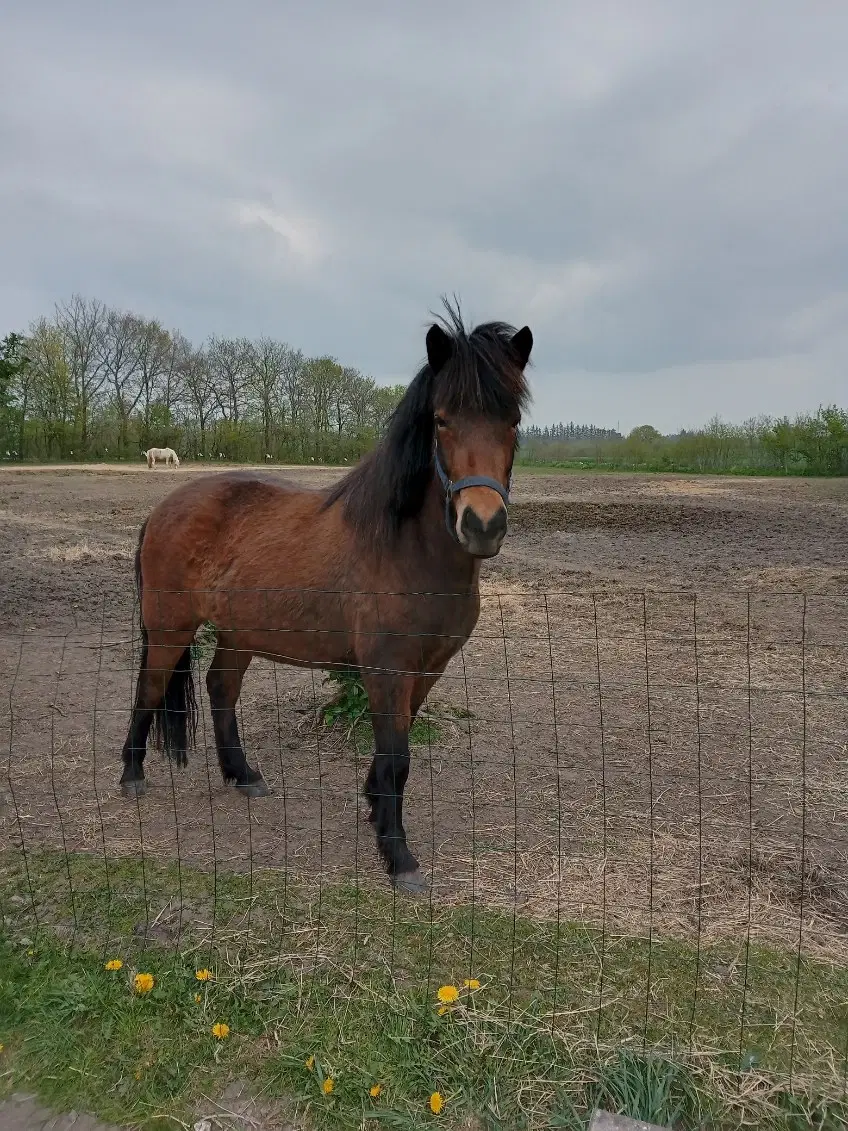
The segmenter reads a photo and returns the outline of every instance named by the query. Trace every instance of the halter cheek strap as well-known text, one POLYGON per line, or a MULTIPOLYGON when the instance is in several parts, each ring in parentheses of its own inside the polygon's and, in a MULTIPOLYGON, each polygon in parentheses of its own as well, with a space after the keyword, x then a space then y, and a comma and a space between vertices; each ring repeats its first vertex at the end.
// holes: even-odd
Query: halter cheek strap
POLYGON ((507 506, 510 494, 512 478, 511 472, 506 488, 498 481, 486 476, 468 476, 455 481, 450 480, 442 463, 438 445, 434 449, 434 459, 436 471, 445 493, 445 520, 448 531, 456 538, 456 532, 451 522, 450 507, 453 497, 460 491, 469 487, 480 486, 489 488, 496 491, 507 506))

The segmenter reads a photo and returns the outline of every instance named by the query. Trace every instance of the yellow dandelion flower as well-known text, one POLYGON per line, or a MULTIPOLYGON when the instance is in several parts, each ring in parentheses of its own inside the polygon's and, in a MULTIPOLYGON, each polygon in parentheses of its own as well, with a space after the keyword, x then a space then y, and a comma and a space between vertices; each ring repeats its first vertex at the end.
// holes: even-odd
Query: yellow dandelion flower
POLYGON ((369 1091, 370 1098, 378 1098, 381 1094, 382 1090, 382 1086, 378 1083, 372 1086, 369 1091))
POLYGON ((139 973, 134 976, 133 986, 136 993, 142 995, 149 993, 154 988, 155 982, 153 975, 146 973, 139 973))
POLYGON ((121 959, 116 958, 106 962, 104 968, 108 971, 119 971, 124 965, 121 959))
POLYGON ((136 1081, 140 1081, 142 1078, 142 1069, 137 1069, 134 1074, 136 1081))
POLYGON ((450 1004, 456 1002, 459 996, 459 992, 456 986, 450 984, 441 986, 437 993, 438 1000, 444 1004, 450 1004))
POLYGON ((334 1088, 334 1080, 331 1076, 324 1079, 322 1086, 322 1090, 325 1095, 329 1095, 333 1092, 334 1088))
POLYGON ((230 1032, 230 1028, 226 1023, 218 1022, 213 1025, 211 1030, 212 1034, 216 1039, 223 1040, 229 1036, 230 1032))
POLYGON ((197 1003, 201 1003, 203 999, 201 994, 199 993, 195 993, 194 997, 194 1001, 197 1003))
POLYGON ((431 1094, 429 1104, 431 1112, 435 1115, 439 1115, 443 1109, 444 1105, 444 1100, 440 1092, 436 1091, 431 1094))
POLYGON ((449 1007, 446 1005, 440 1005, 437 1012, 439 1016, 443 1016, 449 1012, 449 1007))
POLYGON ((479 980, 475 978, 466 979, 463 984, 465 988, 472 990, 476 990, 480 989, 481 984, 479 980))
POLYGON ((312 1071, 314 1067, 315 1061, 314 1055, 310 1055, 305 1062, 305 1066, 307 1070, 312 1071))
POLYGON ((204 968, 196 971, 195 976, 196 980, 203 982, 209 981, 213 978, 213 974, 211 970, 204 968))

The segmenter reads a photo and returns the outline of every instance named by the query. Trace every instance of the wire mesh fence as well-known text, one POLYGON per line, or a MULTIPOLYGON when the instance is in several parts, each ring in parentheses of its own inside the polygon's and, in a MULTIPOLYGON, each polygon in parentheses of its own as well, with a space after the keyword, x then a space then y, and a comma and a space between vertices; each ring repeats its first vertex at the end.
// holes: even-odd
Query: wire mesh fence
POLYGON ((430 1002, 437 1018, 496 1048, 507 1032, 545 1034, 555 1048, 633 1048, 710 1061, 743 1096, 752 1087, 810 1091, 844 1101, 848 1079, 848 812, 845 767, 848 720, 848 599, 829 595, 768 592, 610 592, 505 592, 484 595, 477 629, 434 686, 410 729, 411 771, 404 802, 405 833, 427 879, 427 891, 414 898, 392 887, 378 856, 362 790, 374 750, 365 702, 354 672, 329 681, 324 672, 252 660, 237 711, 245 751, 273 791, 267 798, 247 799, 221 780, 204 680, 215 648, 213 626, 201 628, 192 650, 200 707, 197 740, 185 769, 151 752, 145 766, 149 788, 142 798, 121 797, 117 783, 141 650, 136 627, 112 621, 0 633, 0 682, 8 690, 0 717, 0 827, 3 863, 0 902, 5 932, 25 946, 47 936, 62 946, 143 969, 165 953, 256 988, 270 981, 297 987, 297 1011, 327 1009, 327 992, 397 1011, 430 1002))

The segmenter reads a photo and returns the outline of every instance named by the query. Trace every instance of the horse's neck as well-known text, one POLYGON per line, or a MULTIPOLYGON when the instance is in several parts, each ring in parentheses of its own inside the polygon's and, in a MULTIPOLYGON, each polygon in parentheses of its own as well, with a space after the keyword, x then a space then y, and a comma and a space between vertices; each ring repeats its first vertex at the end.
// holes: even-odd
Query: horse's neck
POLYGON ((466 592, 471 595, 478 591, 481 562, 463 549, 449 531, 445 519, 445 499, 443 490, 434 473, 433 478, 420 511, 409 523, 410 533, 415 539, 417 555, 416 568, 426 579, 433 591, 466 592))

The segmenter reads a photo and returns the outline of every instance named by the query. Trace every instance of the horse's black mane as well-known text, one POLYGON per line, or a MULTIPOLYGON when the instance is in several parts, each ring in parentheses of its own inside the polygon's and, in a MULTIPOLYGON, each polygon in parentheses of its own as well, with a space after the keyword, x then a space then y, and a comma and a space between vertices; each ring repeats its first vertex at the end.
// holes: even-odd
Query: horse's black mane
POLYGON ((341 501, 347 517, 360 537, 376 546, 384 546, 395 537, 404 521, 420 512, 433 472, 434 428, 434 403, 451 412, 471 412, 502 420, 517 421, 530 398, 529 387, 510 341, 517 331, 504 322, 487 322, 467 332, 458 309, 445 302, 447 317, 437 317, 453 343, 450 360, 434 375, 428 362, 421 368, 389 420, 386 433, 377 447, 331 490, 325 506, 341 501))

